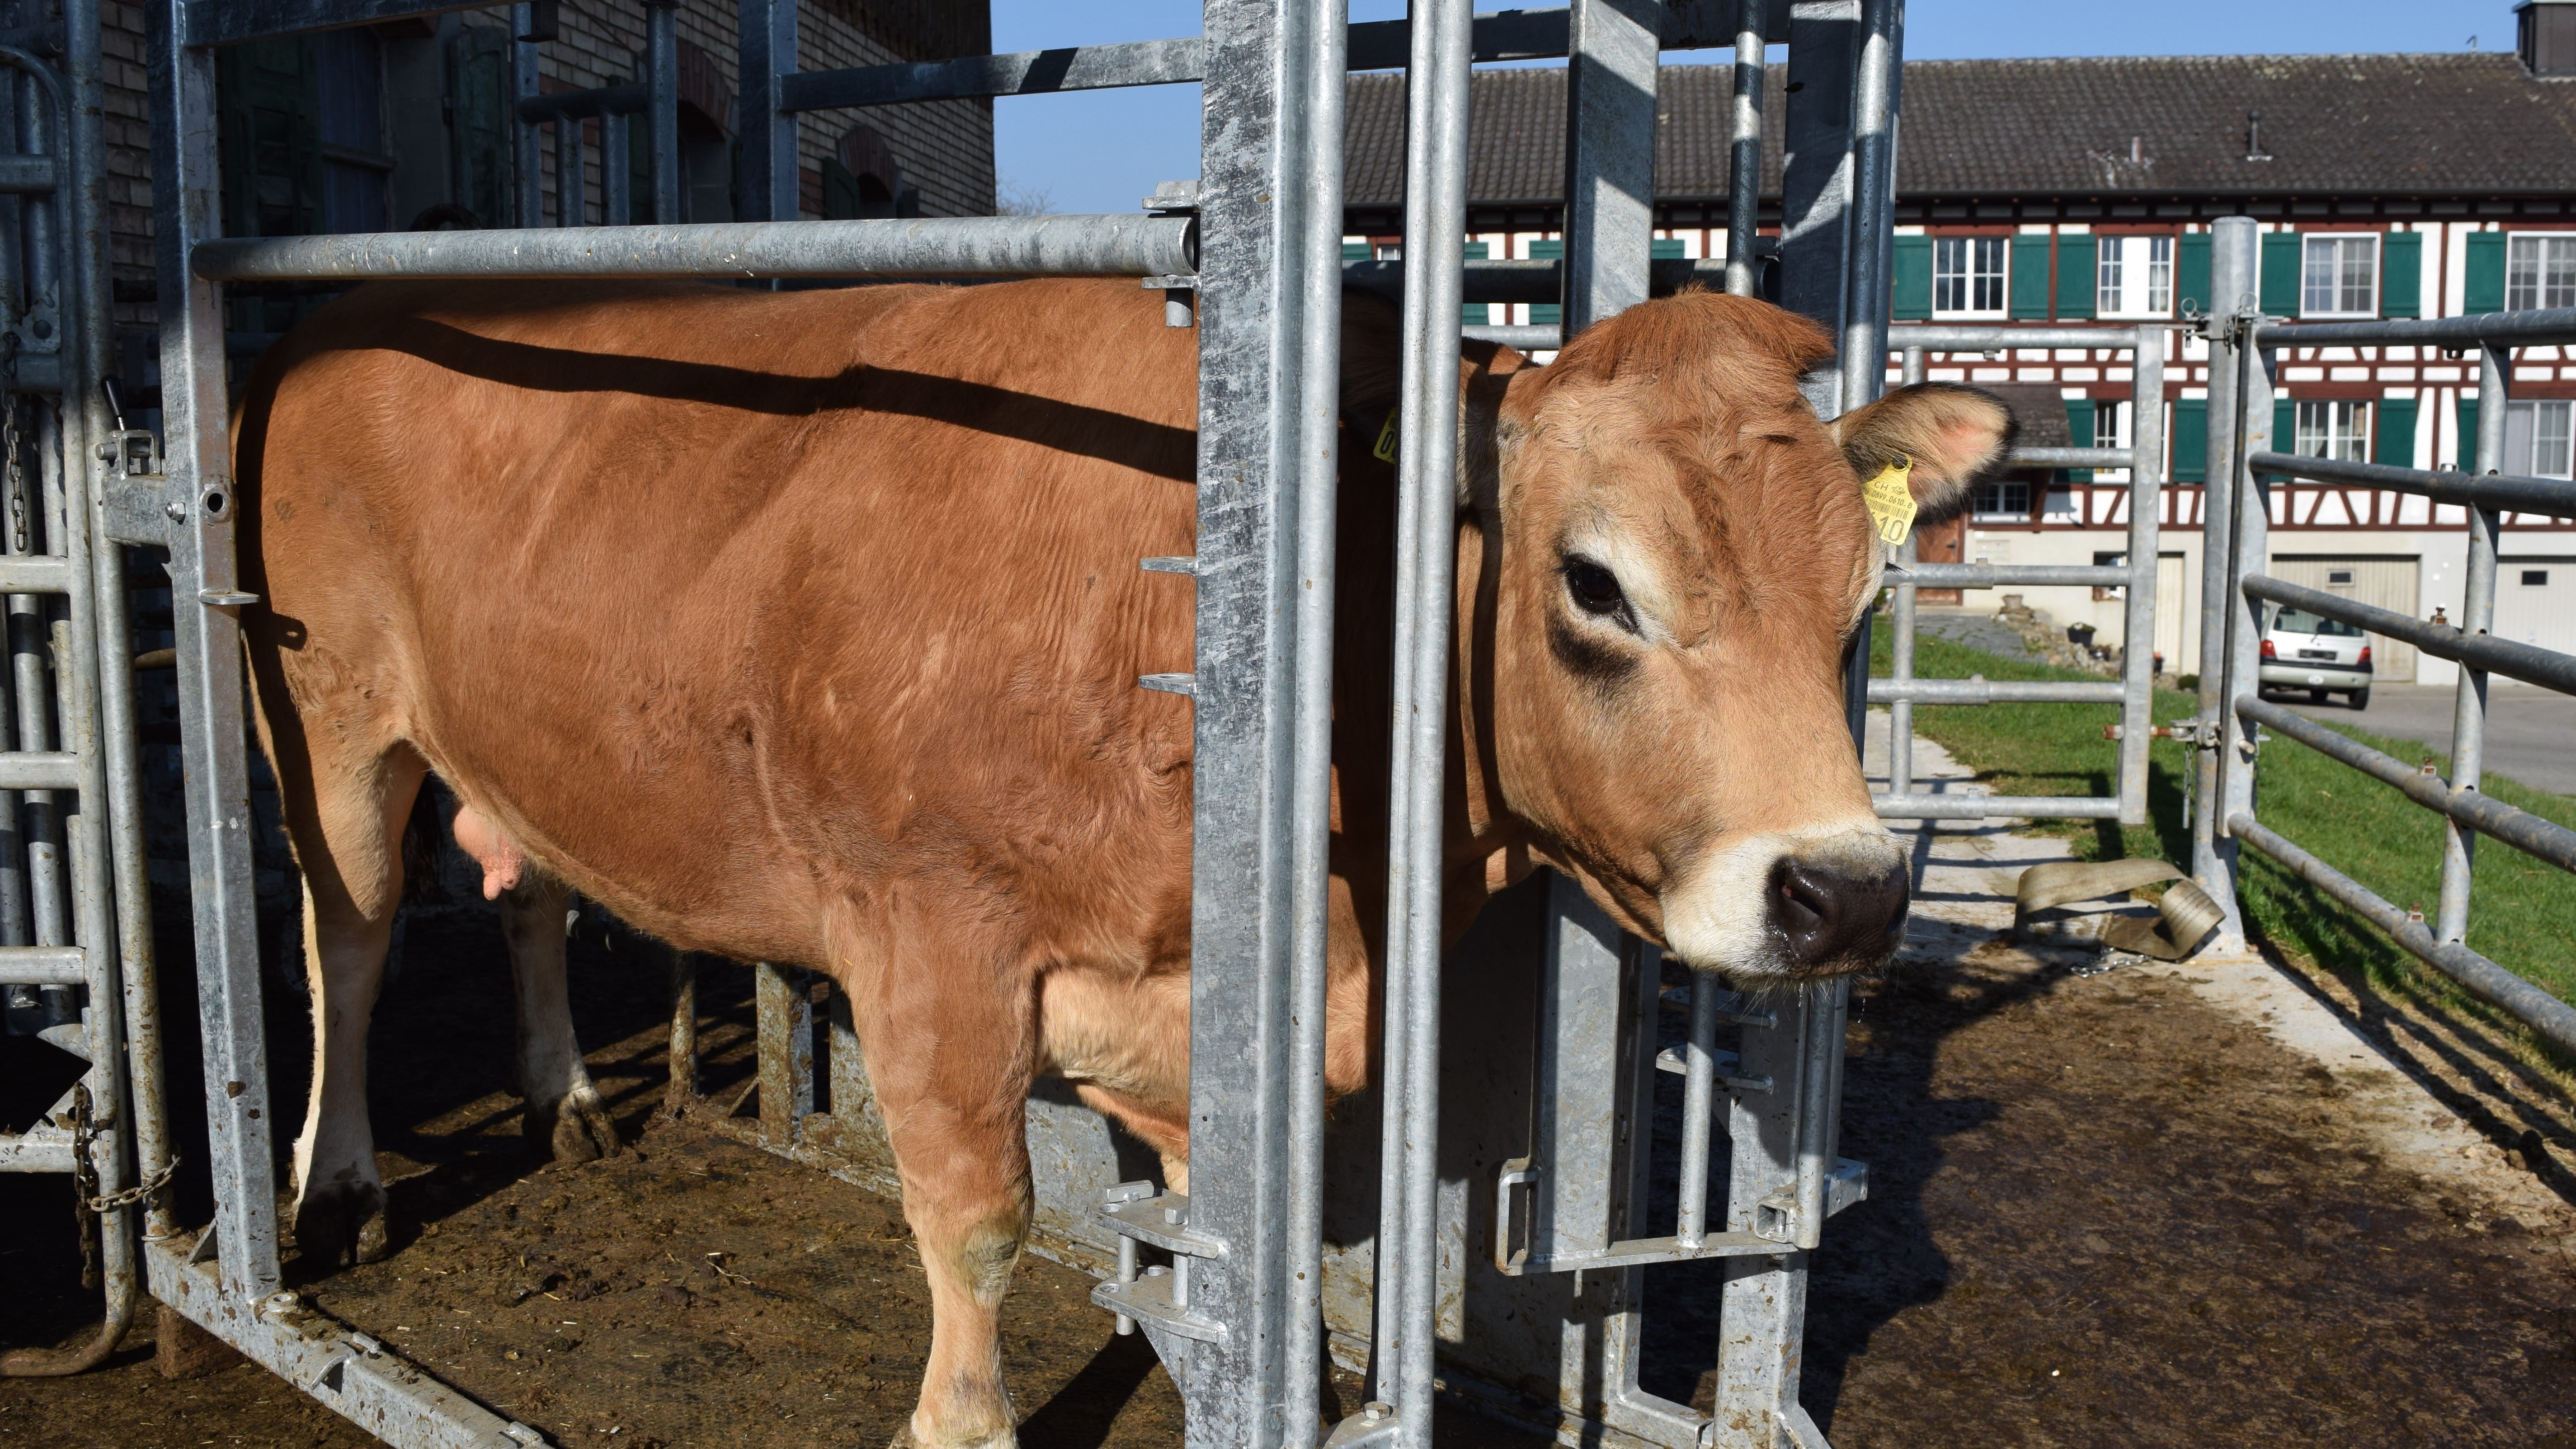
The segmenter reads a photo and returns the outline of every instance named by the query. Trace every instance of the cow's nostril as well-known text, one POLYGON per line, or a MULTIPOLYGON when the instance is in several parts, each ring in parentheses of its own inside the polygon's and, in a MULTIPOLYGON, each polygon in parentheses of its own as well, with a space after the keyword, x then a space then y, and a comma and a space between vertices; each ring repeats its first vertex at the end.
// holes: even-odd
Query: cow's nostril
POLYGON ((1875 875, 1861 875, 1792 858, 1782 860, 1773 872, 1773 923, 1787 946, 1795 968, 1830 971, 1868 967, 1894 948, 1900 938, 1910 896, 1908 876, 1901 863, 1875 875))

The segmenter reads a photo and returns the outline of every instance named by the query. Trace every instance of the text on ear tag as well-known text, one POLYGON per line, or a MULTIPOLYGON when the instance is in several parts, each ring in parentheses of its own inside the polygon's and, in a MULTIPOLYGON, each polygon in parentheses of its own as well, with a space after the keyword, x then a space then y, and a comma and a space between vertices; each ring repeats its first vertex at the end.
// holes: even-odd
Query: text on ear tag
POLYGON ((1882 540, 1891 546, 1901 545, 1908 537, 1917 513, 1917 504, 1910 488, 1911 458, 1902 457, 1863 484, 1864 500, 1882 540))
POLYGON ((1372 449, 1372 455, 1381 461, 1392 463, 1397 462, 1398 450, 1398 412, 1390 411, 1372 449))

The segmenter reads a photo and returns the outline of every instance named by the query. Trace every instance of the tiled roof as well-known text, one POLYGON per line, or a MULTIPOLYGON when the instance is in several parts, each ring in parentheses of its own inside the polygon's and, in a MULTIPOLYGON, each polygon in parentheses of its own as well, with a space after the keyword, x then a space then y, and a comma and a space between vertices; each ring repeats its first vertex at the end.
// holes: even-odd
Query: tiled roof
MULTIPOLYGON (((1897 178, 1900 197, 2051 195, 2517 195, 2576 191, 2576 84, 2535 80, 2512 54, 2161 57, 1909 62, 1904 69, 1897 178), (2262 161, 2247 159, 2249 111, 2260 108, 2262 161)), ((1564 163, 1564 70, 1480 70, 1471 89, 1470 201, 1487 205, 1558 202, 1564 163)), ((1681 65, 1661 72, 1655 188, 1660 199, 1716 200, 1726 195, 1731 66, 1681 65)), ((1349 92, 1346 194, 1353 207, 1400 204, 1404 83, 1401 74, 1353 75, 1349 92)), ((1784 67, 1770 68, 1763 194, 1778 195, 1784 67)))

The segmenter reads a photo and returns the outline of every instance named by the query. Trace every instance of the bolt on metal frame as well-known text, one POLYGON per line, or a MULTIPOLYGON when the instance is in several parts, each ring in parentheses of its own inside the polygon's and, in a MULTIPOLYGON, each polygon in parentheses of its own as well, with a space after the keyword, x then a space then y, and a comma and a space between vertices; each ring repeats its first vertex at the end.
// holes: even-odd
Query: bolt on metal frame
POLYGON ((2490 674, 2576 694, 2576 655, 2491 637, 2499 540, 2508 512, 2576 518, 2576 482, 2502 474, 2514 346, 2576 344, 2576 309, 2553 309, 2422 320, 2304 323, 2266 320, 2251 299, 2259 230, 2249 218, 2225 218, 2213 228, 2215 295, 2238 302, 2210 320, 2212 417, 2227 424, 2213 431, 2208 517, 2220 518, 2221 430, 2233 537, 2209 544, 2215 567, 2203 637, 2225 648, 2204 655, 2225 660, 2223 681, 2203 691, 2204 784, 2201 798, 2221 803, 2194 816, 2196 859, 2207 861, 2207 887, 2231 908, 2230 926, 2241 943, 2241 919, 2233 914, 2239 859, 2230 846, 2249 845, 2385 932, 2399 946, 2564 1050, 2576 1051, 2576 1010, 2466 945, 2475 840, 2483 834, 2557 867, 2576 873, 2576 832, 2498 801, 2479 791, 2490 674), (2474 472, 2423 470, 2285 454, 2271 435, 2278 354, 2283 347, 2414 344, 2478 351, 2480 408, 2474 472), (2288 477, 2398 491, 2463 508, 2468 526, 2467 568, 2459 623, 2428 623, 2272 577, 2267 565, 2273 479, 2288 477), (2410 643, 2459 665, 2450 776, 2403 762, 2260 698, 2260 648, 2267 605, 2293 607, 2410 643), (2281 741, 2316 750, 2377 780, 2445 818, 2445 835, 2436 916, 2398 907, 2257 819, 2259 745, 2281 741), (2227 381, 2228 410, 2220 412, 2222 375, 2227 381))
POLYGON ((10 667, 0 687, 0 974, 14 1015, 42 1041, 90 1064, 78 1082, 25 1132, 0 1137, 0 1171, 71 1174, 98 1253, 104 1320, 88 1341, 62 1350, 22 1350, 0 1357, 0 1375, 60 1375, 98 1364, 125 1334, 137 1301, 134 1209, 165 1199, 166 1171, 136 1183, 134 1145, 159 1146, 128 1109, 127 1050, 158 1053, 135 771, 131 759, 132 725, 120 555, 98 547, 97 481, 103 469, 148 448, 148 438, 122 431, 99 380, 111 347, 100 37, 95 0, 65 0, 58 63, 15 47, 0 47, 0 136, 0 359, 0 406, 8 409, 0 594, 7 597, 10 667))
POLYGON ((1982 818, 1995 812, 1992 802, 1981 797, 1916 793, 1912 759, 1913 711, 1917 703, 1947 705, 2017 702, 2115 703, 2121 707, 2115 785, 2110 796, 2013 797, 2009 814, 2038 818, 2113 819, 2126 826, 2147 824, 2148 747, 2152 737, 2153 648, 2163 474, 2163 369, 2169 328, 2156 324, 2114 328, 1929 325, 1889 328, 1887 346, 1900 354, 1903 383, 1923 381, 1926 353, 2038 347, 2126 350, 2132 357, 2132 434, 2130 447, 2016 448, 2009 459, 2013 466, 2122 468, 2129 474, 2127 562, 2111 566, 1920 564, 1913 537, 1900 546, 1887 581, 1893 588, 1891 678, 1868 681, 1868 701, 1891 708, 1889 792, 1874 799, 1882 819, 1982 818), (2116 682, 2001 682, 1916 679, 1917 591, 1924 587, 1980 589, 2017 585, 2106 585, 2124 590, 2122 677, 2116 682))
MULTIPOLYGON (((645 87, 537 97, 534 7, 516 6, 517 231, 222 241, 216 213, 212 45, 464 7, 447 0, 155 0, 152 83, 164 329, 165 471, 136 454, 97 481, 111 537, 168 548, 176 590, 191 863, 218 1217, 194 1234, 157 1209, 146 1242, 154 1294, 381 1437, 405 1446, 543 1442, 280 1288, 250 872, 239 650, 219 300, 224 280, 381 277, 1127 275, 1166 291, 1169 321, 1202 327, 1199 553, 1141 563, 1197 580, 1198 665, 1139 685, 1190 693, 1196 707, 1192 1198, 1131 1184, 1066 1233, 1093 1248, 1067 1255, 1113 1277, 1094 1298, 1149 1335, 1185 1394, 1192 1445, 1303 1443, 1315 1423, 1324 1345, 1322 1015, 1336 377, 1342 286, 1401 284, 1401 266, 1340 266, 1340 132, 1345 69, 1413 63, 1416 255, 1461 255, 1465 84, 1470 61, 1570 54, 1573 67, 1567 261, 1427 267, 1405 297, 1406 418, 1454 415, 1461 300, 1563 300, 1572 329, 1701 274, 1750 289, 1756 254, 1777 254, 1784 296, 1870 364, 1820 369, 1810 395, 1828 417, 1878 391, 1902 6, 1892 0, 1687 5, 1654 20, 1615 0, 1476 18, 1466 0, 1433 0, 1411 21, 1346 27, 1334 6, 1211 0, 1202 39, 799 74, 794 0, 743 0, 743 224, 678 225, 669 9, 653 7, 645 87), (1183 81, 1204 85, 1203 177, 1148 199, 1149 216, 797 223, 796 113, 825 107, 1183 81), (1733 265, 1650 261, 1654 69, 1658 46, 1738 45, 1737 155, 1759 156, 1763 41, 1789 40, 1787 245, 1755 246, 1752 170, 1736 186, 1733 265), (579 118, 653 127, 655 223, 586 233, 579 118), (557 126, 558 228, 543 228, 541 125, 557 126), (1169 1270, 1138 1269, 1138 1243, 1173 1255, 1169 1270)), ((1603 1360, 1566 1359, 1562 1410, 1645 1444, 1822 1444, 1796 1398, 1806 1259, 1827 1216, 1866 1192, 1861 1170, 1835 1156, 1844 998, 1839 985, 1793 992, 1763 1011, 1699 979, 1684 1047, 1656 1053, 1657 961, 1560 881, 1546 907, 1547 1029, 1535 1044, 1553 1138, 1496 1191, 1539 1194, 1529 1243, 1498 1277, 1592 1268, 1603 1360), (1716 1422, 1637 1390, 1639 1264, 1723 1256, 1728 1337, 1716 1422), (1685 1076, 1683 1215, 1669 1238, 1638 1238, 1652 1153, 1612 1143, 1607 1125, 1642 1123, 1660 1069, 1685 1076), (1723 1228, 1708 1183, 1721 1085, 1730 1144, 1723 1228)), ((1405 1053, 1384 1161, 1376 1401, 1337 1431, 1340 1441, 1430 1442, 1434 1347, 1450 1283, 1439 1246, 1467 1229, 1439 1180, 1437 809, 1449 620, 1448 428, 1408 425, 1397 802, 1388 1039, 1405 1053)), ((864 1181, 845 1148, 867 1129, 867 1085, 841 1000, 815 1054, 814 989, 799 973, 757 968, 761 1145, 864 1181), (817 1143, 815 1106, 829 1104, 838 1148, 817 1143)), ((137 1051, 141 1171, 167 1171, 158 1054, 137 1051)), ((671 1057, 675 1100, 694 1101, 695 992, 682 973, 671 1057)), ((127 937, 149 939, 137 846, 117 861, 127 937)), ((132 772, 130 720, 109 763, 132 772)), ((632 220, 613 189, 604 221, 632 220)))

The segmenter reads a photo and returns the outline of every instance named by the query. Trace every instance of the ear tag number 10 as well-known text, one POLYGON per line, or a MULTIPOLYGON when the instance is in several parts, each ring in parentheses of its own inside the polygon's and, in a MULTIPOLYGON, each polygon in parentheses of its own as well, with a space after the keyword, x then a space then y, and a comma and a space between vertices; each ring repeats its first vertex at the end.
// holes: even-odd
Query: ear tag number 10
POLYGON ((1864 500, 1882 540, 1891 547, 1903 545, 1910 532, 1918 510, 1910 487, 1911 458, 1901 457, 1863 485, 1864 500))

